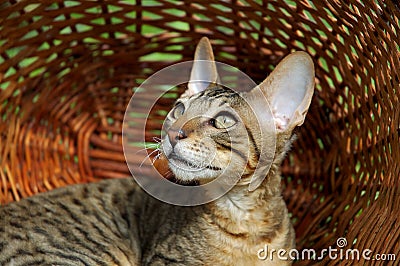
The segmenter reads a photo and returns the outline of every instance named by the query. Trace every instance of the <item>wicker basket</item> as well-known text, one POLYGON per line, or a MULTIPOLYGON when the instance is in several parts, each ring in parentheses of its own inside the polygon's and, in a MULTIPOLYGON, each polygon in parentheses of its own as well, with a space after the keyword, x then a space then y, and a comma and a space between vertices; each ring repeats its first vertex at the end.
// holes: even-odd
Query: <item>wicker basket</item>
MULTIPOLYGON (((0 202, 5 203, 68 184, 94 181, 104 178, 117 178, 129 175, 122 151, 121 140, 121 126, 125 109, 135 87, 152 73, 175 62, 192 59, 195 45, 202 36, 208 36, 212 41, 217 60, 237 67, 257 81, 261 81, 283 56, 294 50, 305 50, 314 57, 316 68, 316 92, 305 124, 299 131, 299 137, 282 168, 285 188, 284 193, 296 228, 298 248, 321 248, 335 247, 338 237, 347 237, 347 248, 369 249, 376 253, 394 253, 400 261, 400 148, 399 144, 400 70, 400 7, 395 0, 358 1, 330 0, 323 1, 213 0, 178 1, 170 0, 102 1, 49 1, 7 0, 0 5, 0 202)), ((158 101, 150 129, 159 129, 164 115, 174 100, 170 95, 158 101)), ((370 261, 378 265, 398 265, 399 261, 370 261)), ((355 263, 351 261, 324 259, 327 264, 355 263)), ((157 135, 149 130, 148 140, 157 135)))

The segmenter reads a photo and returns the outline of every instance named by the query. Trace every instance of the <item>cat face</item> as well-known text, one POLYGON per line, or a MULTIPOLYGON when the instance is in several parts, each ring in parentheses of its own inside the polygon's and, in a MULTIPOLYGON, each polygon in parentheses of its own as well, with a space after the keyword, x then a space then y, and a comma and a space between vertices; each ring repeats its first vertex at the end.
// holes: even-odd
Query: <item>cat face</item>
POLYGON ((169 113, 164 124, 164 131, 167 133, 162 142, 161 149, 169 163, 169 167, 177 179, 185 182, 196 181, 203 183, 214 179, 224 174, 233 178, 251 179, 254 187, 258 186, 265 175, 257 177, 255 170, 260 159, 271 150, 274 157, 283 157, 277 155, 286 153, 287 146, 284 142, 288 140, 294 127, 302 124, 310 104, 314 86, 314 70, 312 61, 307 53, 301 52, 294 53, 286 57, 276 68, 267 79, 256 88, 248 92, 239 93, 219 85, 219 79, 211 46, 207 38, 203 38, 196 48, 195 59, 187 89, 169 113), (279 148, 275 151, 275 145, 269 145, 269 139, 275 139, 283 143, 276 143, 279 148), (260 122, 260 120, 272 122, 260 122))
POLYGON ((168 115, 164 124, 167 134, 163 142, 163 153, 168 159, 170 168, 177 178, 183 181, 191 181, 196 180, 202 182, 216 178, 224 172, 231 172, 230 175, 236 175, 243 172, 243 167, 251 162, 248 160, 249 152, 255 149, 249 149, 248 133, 246 127, 246 122, 242 119, 244 112, 249 112, 249 107, 241 95, 229 89, 212 83, 207 89, 190 97, 185 97, 178 100, 173 108, 168 115))

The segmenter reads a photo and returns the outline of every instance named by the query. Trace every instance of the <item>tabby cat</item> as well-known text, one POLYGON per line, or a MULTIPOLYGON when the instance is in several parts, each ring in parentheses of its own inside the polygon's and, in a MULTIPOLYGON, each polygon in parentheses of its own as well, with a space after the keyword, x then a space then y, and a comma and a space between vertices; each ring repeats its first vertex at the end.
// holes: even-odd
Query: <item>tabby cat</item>
MULTIPOLYGON (((211 46, 207 38, 203 38, 197 46, 191 77, 214 81, 197 86, 192 82, 167 117, 166 125, 168 133, 163 141, 162 150, 163 156, 169 160, 169 167, 178 180, 203 182, 217 177, 226 165, 233 167, 227 160, 244 160, 245 169, 240 180, 227 194, 212 202, 199 206, 185 207, 166 204, 145 193, 131 178, 108 180, 90 184, 76 185, 58 189, 0 207, 0 265, 289 265, 292 261, 280 260, 273 254, 273 259, 260 260, 256 254, 267 245, 270 249, 290 249, 295 247, 293 230, 285 203, 281 195, 281 181, 279 166, 293 139, 292 130, 303 122, 310 104, 314 87, 314 68, 310 56, 303 52, 295 52, 285 58, 259 87, 269 102, 274 116, 275 130, 276 146, 272 165, 266 177, 258 187, 249 190, 249 185, 260 156, 260 133, 250 108, 252 101, 256 101, 252 91, 238 93, 218 85, 218 75, 214 66, 206 70, 196 65, 197 60, 214 60, 211 46), (244 138, 249 142, 249 150, 230 150, 233 141, 239 142, 244 138), (182 171, 179 165, 190 167, 205 166, 202 171, 182 171), (210 162, 205 161, 210 155, 211 146, 215 146, 216 158, 210 162), (195 115, 199 111, 201 115, 185 123, 187 113, 195 115), (208 106, 206 112, 211 117, 206 120, 204 106, 208 106), (227 132, 236 137, 231 140, 226 137, 227 132)), ((239 172, 244 169, 232 169, 239 172)))

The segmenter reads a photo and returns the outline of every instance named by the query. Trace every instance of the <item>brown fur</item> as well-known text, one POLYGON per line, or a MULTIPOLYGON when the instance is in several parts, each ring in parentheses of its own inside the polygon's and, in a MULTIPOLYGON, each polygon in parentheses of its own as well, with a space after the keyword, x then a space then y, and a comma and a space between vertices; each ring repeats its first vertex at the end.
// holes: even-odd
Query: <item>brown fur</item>
MULTIPOLYGON (((302 124, 313 90, 309 87, 303 100, 299 100, 298 108, 291 113, 280 113, 280 101, 271 107, 278 111, 277 131, 266 137, 277 137, 274 160, 266 177, 254 191, 249 191, 249 185, 258 161, 256 154, 261 142, 261 133, 247 104, 239 99, 251 99, 248 94, 227 98, 227 107, 213 100, 214 107, 209 109, 222 108, 227 111, 233 108, 243 117, 243 124, 237 123, 231 133, 234 141, 248 141, 251 145, 238 144, 239 152, 229 158, 229 152, 221 147, 230 142, 221 135, 224 130, 213 128, 205 117, 196 118, 189 123, 185 114, 180 118, 167 118, 167 129, 178 131, 169 134, 163 142, 164 146, 160 161, 156 162, 164 174, 173 173, 178 180, 205 182, 217 177, 219 168, 228 165, 233 173, 241 171, 239 162, 244 160, 241 153, 250 152, 245 162, 246 169, 235 187, 222 197, 210 203, 193 207, 181 207, 164 203, 148 195, 130 179, 117 179, 59 189, 0 207, 0 265, 168 265, 289 265, 292 261, 280 261, 275 254, 273 261, 258 259, 257 254, 266 244, 271 249, 290 249, 295 247, 293 230, 285 203, 281 195, 281 179, 279 167, 291 144, 293 127, 302 124), (212 164, 214 170, 208 170, 204 178, 196 174, 180 171, 172 165, 166 166, 169 156, 176 151, 190 154, 195 159, 208 158, 215 152, 217 160, 202 163, 212 164), (213 149, 214 140, 224 143, 219 149, 213 149), (254 139, 247 139, 246 126, 252 133, 254 139), (170 144, 176 140, 175 148, 170 144)), ((189 89, 181 98, 194 114, 207 112, 189 89)), ((207 39, 202 39, 195 56, 213 60, 211 47, 207 39)), ((262 84, 265 93, 272 89, 272 103, 281 92, 275 90, 280 84, 268 88, 276 81, 272 78, 262 84)), ((277 66, 277 77, 284 76, 287 65, 277 66)), ((290 60, 310 60, 303 54, 297 54, 290 60)), ((212 72, 211 78, 216 82, 219 76, 212 72)), ((210 71, 215 71, 216 67, 210 67, 210 71)))

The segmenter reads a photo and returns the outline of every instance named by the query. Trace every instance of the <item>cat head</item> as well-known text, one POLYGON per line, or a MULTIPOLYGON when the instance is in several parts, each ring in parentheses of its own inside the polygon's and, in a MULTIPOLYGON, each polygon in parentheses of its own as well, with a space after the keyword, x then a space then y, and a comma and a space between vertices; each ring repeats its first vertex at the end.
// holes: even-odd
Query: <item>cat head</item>
POLYGON ((205 183, 217 178, 223 173, 228 176, 240 175, 240 184, 249 184, 252 191, 261 183, 265 176, 256 176, 255 171, 261 158, 272 151, 274 164, 280 164, 289 146, 293 129, 303 123, 310 104, 314 88, 314 68, 312 60, 306 52, 296 52, 289 55, 282 60, 271 74, 260 84, 250 91, 244 92, 236 92, 219 84, 219 79, 210 41, 206 38, 202 38, 196 49, 195 57, 187 90, 183 93, 167 116, 164 125, 166 135, 161 145, 162 153, 168 160, 169 167, 177 179, 184 182, 196 181, 200 183, 205 183), (276 145, 268 145, 269 139, 276 141, 276 145), (259 123, 261 119, 267 121, 259 123), (262 149, 263 143, 266 148, 262 149))

